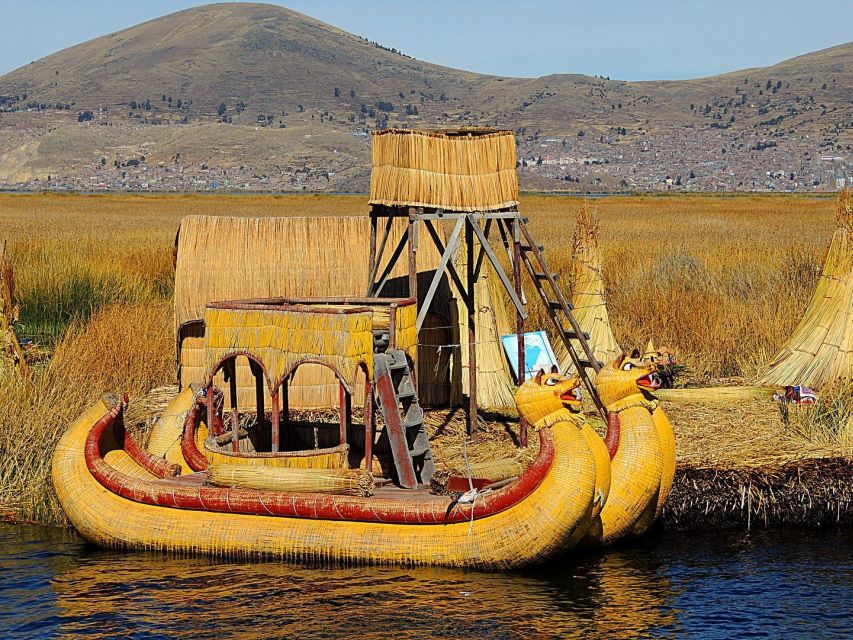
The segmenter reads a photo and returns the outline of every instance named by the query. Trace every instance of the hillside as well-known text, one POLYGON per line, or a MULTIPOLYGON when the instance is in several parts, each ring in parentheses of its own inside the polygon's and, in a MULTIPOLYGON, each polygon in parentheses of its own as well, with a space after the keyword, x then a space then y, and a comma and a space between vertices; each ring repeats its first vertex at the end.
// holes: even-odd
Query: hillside
POLYGON ((547 189, 764 189, 768 187, 795 190, 833 187, 835 174, 848 172, 842 162, 820 163, 821 155, 849 156, 853 135, 853 42, 775 65, 690 81, 625 82, 578 75, 553 75, 535 79, 504 78, 470 73, 422 62, 280 6, 258 4, 216 4, 179 12, 66 49, 0 77, 0 185, 31 188, 58 187, 128 189, 205 189, 209 188, 362 190, 367 186, 368 130, 388 126, 427 127, 483 125, 514 129, 517 133, 524 187, 547 189))

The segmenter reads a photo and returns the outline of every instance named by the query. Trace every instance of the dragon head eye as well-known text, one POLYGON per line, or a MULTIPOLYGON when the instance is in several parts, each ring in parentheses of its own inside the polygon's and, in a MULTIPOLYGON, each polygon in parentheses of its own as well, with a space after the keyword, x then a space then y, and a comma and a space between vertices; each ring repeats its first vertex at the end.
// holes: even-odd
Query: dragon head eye
POLYGON ((629 362, 627 362, 623 364, 622 369, 624 371, 631 371, 634 367, 633 363, 629 362))
POLYGON ((555 386, 557 383, 557 379, 553 377, 550 377, 545 380, 545 384, 548 386, 555 386))

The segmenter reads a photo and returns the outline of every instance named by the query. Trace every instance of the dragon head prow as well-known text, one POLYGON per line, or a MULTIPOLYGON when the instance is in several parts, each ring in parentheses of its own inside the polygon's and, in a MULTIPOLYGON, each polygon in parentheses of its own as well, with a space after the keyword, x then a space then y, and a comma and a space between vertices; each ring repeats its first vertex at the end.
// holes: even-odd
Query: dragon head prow
POLYGON ((623 354, 612 363, 602 368, 597 375, 596 383, 599 394, 604 405, 609 408, 616 403, 632 396, 640 396, 648 400, 653 400, 653 392, 661 386, 661 379, 655 363, 644 361, 640 356, 639 352, 635 350, 630 357, 623 354))
POLYGON ((519 387, 515 395, 515 400, 520 416, 536 429, 551 425, 563 420, 568 421, 579 422, 582 401, 581 380, 576 377, 562 376, 554 366, 549 374, 542 370, 519 387))

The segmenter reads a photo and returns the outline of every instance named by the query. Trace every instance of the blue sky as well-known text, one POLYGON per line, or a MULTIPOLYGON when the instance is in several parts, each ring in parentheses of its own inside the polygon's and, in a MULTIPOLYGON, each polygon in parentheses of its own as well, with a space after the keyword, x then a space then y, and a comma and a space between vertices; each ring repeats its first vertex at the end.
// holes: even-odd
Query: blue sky
MULTIPOLYGON (((692 78, 768 64, 852 40, 853 4, 852 0, 706 0, 423 0, 417 3, 394 0, 289 0, 281 4, 426 61, 490 74, 532 77, 556 73, 579 73, 631 80, 692 78)), ((0 0, 0 75, 66 47, 184 8, 206 4, 195 0, 0 0)))

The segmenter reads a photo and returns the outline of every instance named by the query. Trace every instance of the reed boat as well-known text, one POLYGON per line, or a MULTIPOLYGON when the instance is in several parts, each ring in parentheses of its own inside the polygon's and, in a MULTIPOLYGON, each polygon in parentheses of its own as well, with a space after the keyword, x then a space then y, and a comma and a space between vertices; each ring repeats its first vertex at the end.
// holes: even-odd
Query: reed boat
MULTIPOLYGON (((470 502, 430 493, 428 481, 434 465, 423 428, 421 410, 412 391, 406 352, 415 342, 409 329, 415 304, 405 299, 369 306, 358 301, 292 301, 279 299, 210 304, 206 312, 208 382, 201 390, 186 389, 166 408, 145 449, 123 424, 127 400, 100 401, 84 412, 61 438, 53 458, 53 480, 59 500, 73 525, 87 540, 105 547, 164 550, 234 557, 263 557, 343 563, 431 564, 489 569, 512 568, 540 563, 568 549, 589 524, 595 504, 595 465, 582 433, 573 422, 559 422, 540 429, 537 459, 517 477, 504 479, 473 491, 470 502), (287 383, 298 366, 307 362, 324 364, 334 371, 341 384, 341 423, 337 447, 297 450, 285 446, 294 436, 287 427, 287 383), (258 379, 258 401, 272 408, 256 407, 254 424, 248 426, 238 410, 236 393, 225 394, 212 383, 219 372, 233 371, 237 358, 248 358, 258 379), (370 410, 366 411, 363 430, 353 428, 348 407, 358 372, 383 414, 384 429, 377 435, 370 410), (384 440, 393 460, 391 478, 352 496, 353 476, 369 475, 384 440), (336 474, 349 479, 347 496, 324 486, 320 480, 336 474), (216 473, 229 479, 218 486, 210 481, 216 473), (359 443, 354 436, 358 430, 365 434, 359 443), (308 489, 299 488, 307 475, 308 489), (384 335, 386 343, 373 351, 384 335)), ((578 404, 580 380, 561 382, 562 402, 578 404)))
MULTIPOLYGON (((325 238, 335 232, 348 236, 355 250, 359 221, 351 219, 297 224, 291 220, 188 219, 176 241, 176 352, 181 391, 154 426, 144 447, 125 421, 127 398, 96 402, 63 435, 52 458, 56 495, 71 522, 88 541, 108 547, 352 564, 393 563, 491 569, 517 568, 547 561, 577 545, 603 546, 629 535, 643 534, 659 514, 670 489, 675 464, 671 427, 651 394, 657 385, 653 365, 621 358, 610 366, 599 360, 612 352, 594 348, 519 211, 514 132, 472 129, 429 132, 398 129, 373 135, 368 262, 326 250, 325 238), (529 465, 515 458, 471 465, 446 460, 451 476, 443 490, 432 489, 436 469, 420 398, 446 386, 446 404, 466 399, 469 435, 478 431, 478 402, 488 399, 480 382, 498 381, 490 396, 504 406, 514 400, 520 416, 519 444, 526 447, 528 426, 538 432, 538 453, 529 465), (526 381, 523 270, 546 309, 576 378, 542 370, 526 381), (497 348, 505 334, 491 288, 500 285, 516 309, 517 391, 511 391, 507 360, 497 348), (318 425, 291 419, 291 400, 295 409, 307 401, 338 401, 338 424, 318 425), (579 414, 582 383, 609 430, 604 440, 579 414), (350 288, 339 273, 367 283, 367 297, 337 296, 350 288), (439 353, 418 371, 419 337, 439 353), (453 383, 441 365, 443 348, 454 353, 453 383), (505 250, 512 276, 497 257, 491 238, 505 250), (353 404, 362 404, 363 423, 354 425, 353 404), (331 297, 292 297, 307 292, 331 297), (250 299, 220 301, 228 297, 258 296, 250 299)), ((607 323, 606 313, 589 322, 607 323)), ((586 293, 600 299, 599 286, 586 293)))

